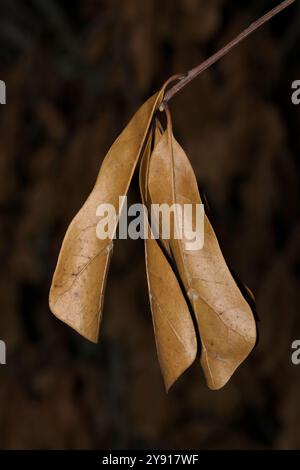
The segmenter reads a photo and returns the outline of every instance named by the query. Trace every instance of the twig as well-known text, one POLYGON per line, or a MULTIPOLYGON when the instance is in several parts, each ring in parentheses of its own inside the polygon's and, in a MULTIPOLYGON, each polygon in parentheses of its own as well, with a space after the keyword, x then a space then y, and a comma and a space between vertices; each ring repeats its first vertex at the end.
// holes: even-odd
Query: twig
POLYGON ((189 71, 172 87, 166 92, 164 99, 160 108, 161 112, 164 108, 164 103, 166 103, 177 93, 191 81, 196 77, 215 63, 225 55, 242 41, 256 30, 266 23, 276 15, 290 5, 296 1, 294 0, 285 0, 276 7, 260 18, 254 22, 234 39, 217 52, 200 64, 189 71))

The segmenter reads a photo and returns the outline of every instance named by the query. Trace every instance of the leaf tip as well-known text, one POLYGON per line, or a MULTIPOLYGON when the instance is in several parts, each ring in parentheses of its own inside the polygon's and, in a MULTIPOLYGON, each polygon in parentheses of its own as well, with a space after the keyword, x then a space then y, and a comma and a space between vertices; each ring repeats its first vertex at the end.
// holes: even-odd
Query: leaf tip
POLYGON ((52 313, 56 318, 70 327, 75 331, 86 339, 97 345, 98 341, 99 331, 98 333, 99 327, 97 330, 89 328, 85 328, 80 325, 76 324, 72 319, 61 310, 57 306, 51 294, 51 290, 50 289, 49 302, 49 308, 52 313))

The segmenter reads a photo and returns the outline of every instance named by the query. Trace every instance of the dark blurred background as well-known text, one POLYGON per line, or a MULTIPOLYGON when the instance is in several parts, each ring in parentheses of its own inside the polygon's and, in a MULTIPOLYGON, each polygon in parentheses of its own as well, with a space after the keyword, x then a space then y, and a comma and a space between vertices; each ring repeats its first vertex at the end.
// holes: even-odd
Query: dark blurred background
MULTIPOLYGON (((142 241, 117 241, 109 275, 99 345, 92 345, 55 318, 48 309, 48 293, 60 246, 68 224, 91 190, 105 153, 137 108, 173 73, 185 71, 199 63, 266 11, 276 5, 278 1, 182 0, 75 0, 0 0, 0 78, 7 84, 7 105, 0 105, 0 301, 0 338, 7 343, 7 365, 0 366, 0 447, 8 449, 83 449, 154 448, 165 449, 275 449, 300 448, 300 368, 291 364, 291 341, 300 338, 300 179, 299 140, 300 108, 291 104, 291 82, 300 78, 300 2, 289 8, 211 69, 195 80, 171 101, 175 133, 191 159, 201 190, 205 192, 210 206, 210 215, 226 258, 232 268, 256 295, 260 337, 259 345, 223 390, 214 392, 208 390, 198 363, 193 366, 166 396, 157 359, 147 292, 142 241)), ((131 200, 139 200, 136 176, 130 194, 131 200)))

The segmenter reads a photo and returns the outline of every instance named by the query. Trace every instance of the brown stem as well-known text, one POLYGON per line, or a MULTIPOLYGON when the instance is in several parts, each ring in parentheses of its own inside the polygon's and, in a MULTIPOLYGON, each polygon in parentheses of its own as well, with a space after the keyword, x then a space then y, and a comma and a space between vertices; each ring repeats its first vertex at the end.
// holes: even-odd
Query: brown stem
POLYGON ((223 57, 231 50, 252 33, 266 23, 272 18, 287 7, 292 4, 296 0, 285 0, 276 7, 263 16, 261 18, 254 22, 234 39, 217 52, 200 64, 189 71, 172 87, 166 92, 164 99, 160 108, 160 110, 164 110, 164 103, 166 103, 179 91, 188 84, 188 83, 223 57))

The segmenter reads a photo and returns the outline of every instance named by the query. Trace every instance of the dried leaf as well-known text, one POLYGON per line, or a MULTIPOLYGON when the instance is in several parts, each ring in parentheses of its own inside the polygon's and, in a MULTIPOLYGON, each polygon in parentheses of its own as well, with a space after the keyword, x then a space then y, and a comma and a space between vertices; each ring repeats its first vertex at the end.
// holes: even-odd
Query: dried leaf
MULTIPOLYGON (((110 149, 102 164, 95 186, 87 200, 75 217, 68 228, 61 250, 52 283, 49 300, 50 308, 55 315, 88 339, 97 342, 103 304, 103 296, 112 246, 111 239, 101 240, 96 237, 96 226, 98 221, 96 215, 96 209, 101 203, 112 204, 118 214, 119 206, 119 196, 127 194, 129 185, 144 144, 154 112, 159 106, 163 97, 164 87, 159 92, 146 101, 136 113, 110 149)), ((119 220, 114 220, 115 230, 119 220)))
MULTIPOLYGON (((197 341, 194 326, 189 309, 178 281, 165 255, 159 245, 156 239, 152 238, 151 229, 147 218, 145 218, 145 230, 147 230, 148 236, 145 240, 145 255, 148 286, 157 351, 160 365, 164 379, 167 391, 186 369, 194 362, 197 352, 197 341)), ((140 190, 143 203, 146 204, 147 179, 151 150, 152 140, 150 135, 140 167, 140 190)), ((157 128, 156 129, 155 138, 161 137, 157 128)))
MULTIPOLYGON (((204 247, 200 250, 187 250, 184 237, 179 240, 172 237, 170 241, 170 248, 175 259, 178 270, 194 310, 200 333, 202 349, 201 354, 201 363, 208 385, 212 389, 218 389, 225 385, 236 369, 248 355, 255 344, 256 338, 256 325, 250 308, 237 286, 225 262, 215 234, 207 217, 205 215, 204 228, 204 247)), ((153 152, 151 159, 149 171, 149 189, 152 203, 183 204, 201 204, 197 183, 193 170, 188 159, 183 150, 173 137, 170 120, 167 128, 153 152)), ((175 223, 179 223, 178 217, 175 216, 175 223)))

